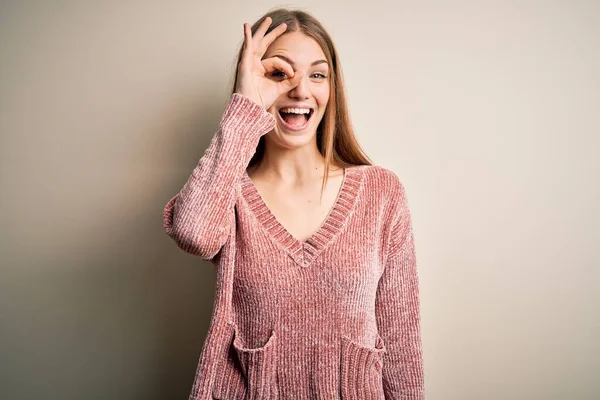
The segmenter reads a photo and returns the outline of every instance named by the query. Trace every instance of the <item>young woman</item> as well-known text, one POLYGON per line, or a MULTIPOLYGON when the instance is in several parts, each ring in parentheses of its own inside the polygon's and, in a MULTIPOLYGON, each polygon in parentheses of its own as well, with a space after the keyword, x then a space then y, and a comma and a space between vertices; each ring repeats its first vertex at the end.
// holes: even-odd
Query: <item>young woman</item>
POLYGON ((217 268, 216 297, 209 331, 203 346, 190 399, 424 399, 424 387, 417 271, 412 225, 404 187, 394 172, 370 163, 358 145, 350 124, 339 58, 331 38, 320 23, 307 12, 277 9, 260 18, 252 27, 244 23, 244 44, 239 54, 234 89, 212 141, 181 191, 164 206, 164 228, 182 250, 214 263, 217 268))

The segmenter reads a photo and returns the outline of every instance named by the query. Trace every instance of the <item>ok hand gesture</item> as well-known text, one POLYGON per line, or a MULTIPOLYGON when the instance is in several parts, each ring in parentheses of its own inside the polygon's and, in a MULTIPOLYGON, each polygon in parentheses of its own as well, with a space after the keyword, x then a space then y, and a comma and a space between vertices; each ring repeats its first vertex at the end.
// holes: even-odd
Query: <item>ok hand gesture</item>
POLYGON ((244 23, 244 46, 241 60, 237 68, 238 78, 235 92, 243 95, 262 105, 265 109, 269 109, 279 96, 289 91, 298 85, 302 76, 301 72, 293 70, 290 64, 277 57, 273 57, 261 60, 270 44, 287 29, 286 23, 282 23, 265 36, 265 33, 272 22, 271 17, 266 17, 252 37, 250 24, 244 23), (273 79, 269 77, 274 71, 281 71, 287 75, 287 79, 273 79))

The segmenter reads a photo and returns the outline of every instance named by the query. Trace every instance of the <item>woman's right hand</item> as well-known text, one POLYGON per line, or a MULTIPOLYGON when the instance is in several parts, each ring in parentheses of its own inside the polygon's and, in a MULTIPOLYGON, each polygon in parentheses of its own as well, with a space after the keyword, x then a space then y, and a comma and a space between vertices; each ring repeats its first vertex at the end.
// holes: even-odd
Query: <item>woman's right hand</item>
POLYGON ((287 29, 286 23, 282 23, 265 36, 265 33, 272 22, 271 17, 266 17, 252 37, 249 23, 244 23, 244 47, 241 59, 237 69, 237 83, 235 92, 245 96, 262 105, 265 109, 269 109, 279 96, 287 92, 297 86, 302 76, 301 72, 293 70, 290 64, 277 57, 273 57, 262 60, 264 54, 271 43, 287 29), (280 71, 287 75, 287 79, 271 78, 269 75, 276 71, 280 71))

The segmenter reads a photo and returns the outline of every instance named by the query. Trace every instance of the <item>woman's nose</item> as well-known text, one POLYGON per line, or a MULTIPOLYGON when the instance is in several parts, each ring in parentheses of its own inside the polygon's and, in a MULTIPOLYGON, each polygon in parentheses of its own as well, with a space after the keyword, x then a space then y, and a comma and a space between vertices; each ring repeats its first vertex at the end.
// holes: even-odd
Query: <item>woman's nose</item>
POLYGON ((289 96, 295 98, 299 98, 304 99, 308 98, 310 94, 308 82, 308 80, 307 82, 308 77, 304 75, 296 87, 289 91, 289 96))

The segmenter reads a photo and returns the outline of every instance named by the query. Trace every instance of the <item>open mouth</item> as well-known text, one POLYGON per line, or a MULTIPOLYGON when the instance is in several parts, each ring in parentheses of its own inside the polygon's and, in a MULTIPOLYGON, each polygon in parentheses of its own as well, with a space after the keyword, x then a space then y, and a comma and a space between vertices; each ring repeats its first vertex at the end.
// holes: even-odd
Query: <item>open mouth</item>
POLYGON ((314 113, 314 109, 310 108, 307 113, 304 109, 296 109, 292 112, 284 112, 281 108, 278 112, 279 115, 286 128, 292 130, 300 130, 306 127, 310 119, 314 113))

